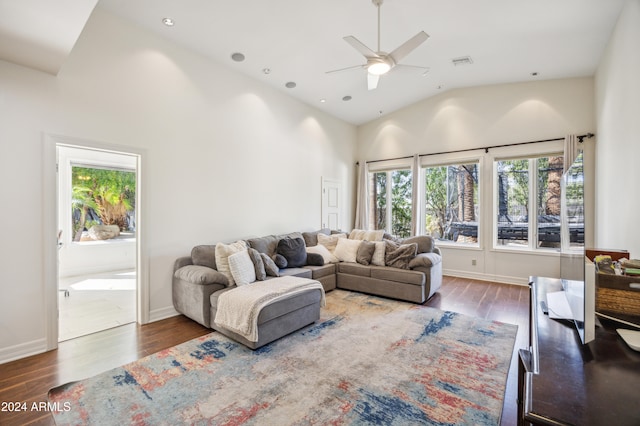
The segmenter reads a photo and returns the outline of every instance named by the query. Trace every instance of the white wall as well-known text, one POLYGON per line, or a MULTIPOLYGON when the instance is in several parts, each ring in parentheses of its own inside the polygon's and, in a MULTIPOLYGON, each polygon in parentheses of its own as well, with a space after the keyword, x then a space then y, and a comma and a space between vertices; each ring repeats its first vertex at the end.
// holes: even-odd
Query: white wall
POLYGON ((599 67, 595 77, 596 111, 598 132, 596 178, 595 242, 597 247, 604 248, 628 249, 633 258, 640 258, 640 199, 637 194, 640 178, 640 0, 629 0, 624 7, 599 67))
MULTIPOLYGON (((538 81, 525 83, 495 85, 451 90, 366 124, 358 128, 358 159, 366 161, 497 145, 557 138, 573 133, 595 132, 593 89, 593 78, 577 78, 575 79, 538 81)), ((530 275, 559 276, 560 268, 559 255, 555 253, 518 253, 492 249, 491 224, 485 219, 493 216, 492 195, 486 191, 482 195, 481 217, 483 237, 479 248, 460 248, 442 247, 445 274, 504 282, 526 284, 530 275), (477 265, 471 265, 474 258, 477 265)), ((492 179, 492 164, 496 155, 527 155, 545 152, 562 152, 562 142, 512 148, 491 149, 487 155, 483 150, 467 153, 440 156, 440 160, 479 158, 482 171, 482 179, 492 179)), ((585 221, 589 239, 592 221, 591 206, 587 206, 585 221)), ((587 141, 587 161, 592 164, 593 141, 587 141)))
POLYGON ((153 320, 171 314, 171 268, 176 257, 188 254, 193 245, 298 230, 310 230, 320 228, 321 177, 342 180, 345 190, 345 228, 352 225, 356 128, 255 81, 135 27, 97 7, 58 77, 0 61, 0 141, 3 153, 0 159, 2 244, 0 248, 0 292, 0 362, 44 350, 46 333, 43 223, 51 212, 43 211, 43 189, 44 133, 63 135, 143 151, 143 183, 147 247, 150 294, 150 315, 153 320))

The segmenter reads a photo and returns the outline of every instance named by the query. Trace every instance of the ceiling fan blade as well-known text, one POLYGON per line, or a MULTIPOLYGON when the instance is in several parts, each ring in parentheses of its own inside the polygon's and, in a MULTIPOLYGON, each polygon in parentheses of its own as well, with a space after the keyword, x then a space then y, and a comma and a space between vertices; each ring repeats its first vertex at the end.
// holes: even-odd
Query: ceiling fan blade
POLYGON ((347 36, 343 38, 343 39, 367 58, 372 58, 370 57, 378 58, 379 56, 378 54, 366 46, 356 38, 352 36, 347 36))
POLYGON ((344 68, 333 70, 332 70, 325 72, 326 74, 340 72, 355 69, 361 68, 365 68, 366 66, 366 64, 362 65, 360 65, 352 66, 344 68))
POLYGON ((422 70, 422 76, 423 76, 427 75, 430 71, 430 67, 419 66, 415 65, 403 64, 399 64, 394 67, 405 68, 410 68, 422 70))
POLYGON ((372 90, 376 89, 379 81, 380 76, 371 74, 372 73, 367 73, 368 90, 372 90))
POLYGON ((421 31, 413 37, 404 43, 389 54, 396 64, 429 38, 429 35, 423 31, 421 31))

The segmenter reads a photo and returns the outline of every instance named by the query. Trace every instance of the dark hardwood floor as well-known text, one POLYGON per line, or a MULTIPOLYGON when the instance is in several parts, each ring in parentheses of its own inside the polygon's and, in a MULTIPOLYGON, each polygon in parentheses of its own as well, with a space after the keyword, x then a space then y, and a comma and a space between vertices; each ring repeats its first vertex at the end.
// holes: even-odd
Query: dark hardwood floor
MULTIPOLYGON (((60 343, 57 350, 0 365, 0 402, 26 403, 26 411, 9 412, 0 411, 0 425, 54 425, 52 416, 46 411, 31 410, 33 403, 46 402, 48 389, 68 382, 92 376, 205 334, 212 332, 185 317, 179 316, 142 326, 131 324, 60 343)), ((528 340, 529 287, 493 283, 445 276, 441 290, 425 304, 441 309, 518 325, 518 332, 508 379, 501 425, 516 425, 517 366, 517 349, 526 347, 528 340)))

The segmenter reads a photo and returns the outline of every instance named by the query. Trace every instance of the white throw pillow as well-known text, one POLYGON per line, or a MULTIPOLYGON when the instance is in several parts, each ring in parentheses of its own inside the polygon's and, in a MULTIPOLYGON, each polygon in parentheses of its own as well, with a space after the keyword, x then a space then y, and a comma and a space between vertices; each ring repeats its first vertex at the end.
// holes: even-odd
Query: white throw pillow
POLYGON ((338 258, 327 249, 324 245, 319 244, 311 247, 306 247, 307 253, 313 253, 318 254, 322 256, 325 264, 331 263, 335 263, 339 262, 338 258))
POLYGON ((382 241, 384 236, 385 230, 369 230, 353 229, 347 238, 351 239, 373 241, 371 242, 378 241, 382 241))
POLYGON ((233 254, 228 257, 228 261, 231 274, 237 286, 247 285, 256 281, 256 277, 255 268, 247 249, 233 254))
POLYGON ((333 253, 336 247, 338 240, 341 239, 348 238, 344 232, 339 234, 333 234, 328 236, 323 234, 318 234, 318 243, 324 246, 332 253, 333 253))
POLYGON ((374 242, 375 246, 375 249, 372 257, 371 264, 377 266, 385 266, 385 254, 386 246, 384 241, 380 241, 378 242, 374 242))
POLYGON ((215 251, 216 267, 219 272, 223 274, 228 278, 229 282, 229 286, 236 284, 229 268, 228 256, 247 249, 246 241, 240 240, 234 243, 228 244, 220 243, 216 244, 215 251))
POLYGON ((338 259, 343 262, 356 263, 357 256, 357 252, 361 242, 361 240, 353 240, 344 238, 338 239, 338 240, 334 254, 338 259))

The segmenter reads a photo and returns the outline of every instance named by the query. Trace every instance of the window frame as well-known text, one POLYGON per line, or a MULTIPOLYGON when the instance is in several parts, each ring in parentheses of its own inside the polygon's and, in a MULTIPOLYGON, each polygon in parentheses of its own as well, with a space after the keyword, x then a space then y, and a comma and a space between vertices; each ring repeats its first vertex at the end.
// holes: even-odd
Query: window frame
MULTIPOLYGON (((418 197, 420 224, 419 234, 424 235, 428 235, 426 228, 426 206, 425 169, 430 168, 454 166, 469 164, 476 164, 478 169, 477 174, 478 178, 476 198, 479 204, 477 208, 478 214, 478 218, 482 218, 485 214, 483 195, 483 156, 456 156, 448 158, 442 158, 442 155, 421 157, 419 173, 418 197)), ((462 242, 457 242, 440 239, 434 241, 440 246, 463 248, 480 248, 483 246, 482 241, 484 233, 482 219, 478 220, 477 239, 476 243, 462 242)))
MULTIPOLYGON (((538 247, 539 234, 538 229, 539 221, 537 213, 539 169, 537 165, 537 160, 541 158, 549 158, 555 156, 564 156, 563 151, 557 149, 543 150, 534 153, 495 156, 492 160, 492 167, 493 171, 492 176, 493 182, 491 228, 492 226, 492 249, 497 251, 514 252, 547 253, 545 254, 560 253, 564 243, 564 229, 561 210, 559 223, 561 239, 559 247, 538 247), (527 212, 529 220, 527 229, 528 233, 527 245, 520 247, 512 247, 498 244, 499 228, 498 224, 499 206, 499 193, 498 162, 503 161, 512 161, 515 160, 528 160, 528 202, 529 206, 527 212), (536 172, 533 176, 531 172, 536 172)), ((565 194, 561 191, 561 200, 565 194)))
MULTIPOLYGON (((393 228, 392 223, 392 204, 391 200, 392 192, 392 185, 391 172, 407 170, 412 174, 411 180, 412 188, 416 183, 416 179, 413 175, 411 160, 412 159, 408 158, 407 159, 385 160, 386 161, 373 162, 368 164, 368 174, 367 179, 371 179, 373 174, 385 172, 387 174, 386 197, 386 221, 384 231, 392 235, 393 228)), ((369 225, 372 230, 375 226, 375 219, 369 216, 369 225)), ((412 205, 411 214, 415 206, 412 205)), ((368 198, 372 196, 372 194, 368 194, 368 198)), ((413 219, 410 225, 413 226, 413 219)))

